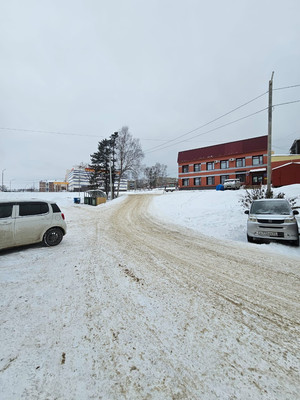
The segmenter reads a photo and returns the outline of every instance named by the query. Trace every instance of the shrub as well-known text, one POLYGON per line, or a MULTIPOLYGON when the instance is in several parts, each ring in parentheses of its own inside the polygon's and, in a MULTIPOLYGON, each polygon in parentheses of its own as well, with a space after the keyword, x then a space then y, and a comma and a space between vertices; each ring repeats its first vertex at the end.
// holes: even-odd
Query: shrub
MULTIPOLYGON (((246 194, 241 198, 240 202, 243 208, 246 209, 250 209, 250 207, 253 201, 258 199, 271 198, 276 198, 281 199, 285 198, 285 194, 281 192, 280 192, 274 196, 274 194, 272 190, 268 191, 263 187, 259 187, 261 188, 255 188, 251 190, 246 190, 246 194)), ((296 198, 287 198, 287 199, 290 203, 292 208, 295 208, 296 202, 296 198)))

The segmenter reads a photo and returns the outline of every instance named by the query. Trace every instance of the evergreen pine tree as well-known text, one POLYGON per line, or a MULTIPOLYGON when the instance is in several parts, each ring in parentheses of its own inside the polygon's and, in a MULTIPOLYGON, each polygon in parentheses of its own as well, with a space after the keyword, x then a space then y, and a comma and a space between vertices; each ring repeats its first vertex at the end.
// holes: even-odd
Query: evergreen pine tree
POLYGON ((90 184, 92 189, 97 189, 102 188, 105 192, 107 196, 110 191, 110 173, 111 171, 112 185, 112 198, 114 198, 114 185, 116 173, 115 165, 116 163, 115 153, 116 141, 118 134, 116 131, 109 139, 105 139, 99 142, 97 151, 91 155, 91 162, 90 167, 94 170, 90 178, 90 184))
POLYGON ((107 196, 109 192, 110 180, 110 173, 109 169, 110 155, 111 151, 110 150, 110 140, 104 139, 98 143, 98 151, 91 155, 91 162, 90 167, 94 170, 91 175, 90 180, 91 188, 94 189, 103 188, 107 196))

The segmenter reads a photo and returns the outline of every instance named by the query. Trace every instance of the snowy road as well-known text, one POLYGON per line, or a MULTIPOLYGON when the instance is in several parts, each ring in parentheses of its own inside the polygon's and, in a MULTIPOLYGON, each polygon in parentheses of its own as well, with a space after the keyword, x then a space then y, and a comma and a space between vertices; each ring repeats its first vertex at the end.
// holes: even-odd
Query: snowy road
POLYGON ((299 262, 280 255, 265 254, 257 247, 213 240, 177 226, 165 226, 146 212, 152 195, 129 196, 111 207, 72 207, 67 211, 69 233, 60 246, 50 249, 37 246, 5 252, 1 257, 1 293, 6 293, 1 299, 1 333, 2 353, 0 363, 0 389, 3 399, 208 399, 299 399, 299 328, 300 324, 299 295, 299 262))

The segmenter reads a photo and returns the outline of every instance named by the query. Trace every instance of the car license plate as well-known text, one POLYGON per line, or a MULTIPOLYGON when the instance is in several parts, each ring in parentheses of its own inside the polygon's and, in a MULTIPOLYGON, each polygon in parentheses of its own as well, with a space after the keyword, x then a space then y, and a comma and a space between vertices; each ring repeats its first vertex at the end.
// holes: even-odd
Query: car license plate
POLYGON ((277 237, 278 236, 278 232, 268 231, 262 232, 264 231, 260 231, 257 233, 261 236, 277 237))

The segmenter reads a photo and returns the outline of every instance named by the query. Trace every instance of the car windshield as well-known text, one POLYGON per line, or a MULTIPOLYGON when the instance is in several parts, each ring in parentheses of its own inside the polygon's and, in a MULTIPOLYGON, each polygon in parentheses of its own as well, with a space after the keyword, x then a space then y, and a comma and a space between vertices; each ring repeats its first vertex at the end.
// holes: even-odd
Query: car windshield
POLYGON ((273 214, 284 215, 288 215, 291 213, 291 209, 288 203, 284 201, 279 201, 273 200, 275 201, 261 201, 253 202, 250 212, 252 214, 273 214))

